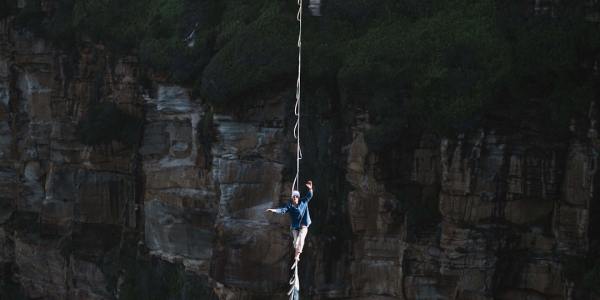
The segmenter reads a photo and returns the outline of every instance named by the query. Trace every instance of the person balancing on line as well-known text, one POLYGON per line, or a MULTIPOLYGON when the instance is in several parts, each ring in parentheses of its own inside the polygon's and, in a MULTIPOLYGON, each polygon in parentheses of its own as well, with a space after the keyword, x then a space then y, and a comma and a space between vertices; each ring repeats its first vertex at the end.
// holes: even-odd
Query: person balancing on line
POLYGON ((291 229, 293 240, 293 245, 295 249, 295 254, 294 259, 298 261, 303 248, 308 229, 311 223, 308 205, 313 195, 313 188, 312 181, 308 180, 306 184, 308 188, 308 193, 304 198, 300 199, 300 195, 299 191, 295 190, 292 191, 291 201, 287 202, 285 206, 274 209, 268 209, 266 211, 281 214, 289 213, 291 221, 291 229))

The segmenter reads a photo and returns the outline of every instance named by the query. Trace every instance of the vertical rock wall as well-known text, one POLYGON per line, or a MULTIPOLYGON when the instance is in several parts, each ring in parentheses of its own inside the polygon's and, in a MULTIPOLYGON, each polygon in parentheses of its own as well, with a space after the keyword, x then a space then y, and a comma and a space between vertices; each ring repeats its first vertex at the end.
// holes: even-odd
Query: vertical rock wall
MULTIPOLYGON (((116 57, 100 45, 88 44, 64 53, 28 32, 13 30, 7 17, 0 25, 0 299, 285 299, 291 253, 288 217, 264 213, 266 209, 280 205, 289 198, 294 143, 290 137, 290 93, 276 91, 254 102, 251 107, 228 107, 216 112, 183 87, 154 81, 152 91, 143 91, 138 81, 139 66, 134 56, 116 57), (83 146, 77 127, 95 103, 113 103, 123 111, 144 120, 139 142, 128 145, 117 142, 94 146, 83 146)), ((315 179, 316 191, 311 207, 314 220, 300 266, 303 299, 584 299, 596 299, 570 271, 596 248, 599 219, 596 170, 598 146, 594 113, 589 115, 590 128, 574 129, 571 141, 555 143, 534 132, 511 135, 482 130, 447 139, 425 136, 394 149, 371 151, 365 139, 370 125, 367 113, 329 99, 327 103, 309 103, 302 133, 307 134, 303 178, 315 179), (351 120, 324 110, 353 112, 351 120)))
POLYGON ((113 65, 108 63, 109 55, 101 46, 89 45, 74 53, 64 53, 55 49, 45 41, 25 31, 16 31, 11 28, 9 19, 4 19, 1 26, 0 71, 0 130, 1 200, 4 256, 3 254, 3 281, 14 281, 20 285, 25 296, 32 298, 57 299, 107 299, 113 297, 112 284, 99 263, 107 253, 118 248, 123 232, 134 229, 136 225, 135 200, 137 196, 132 161, 136 154, 135 148, 118 143, 94 147, 85 146, 78 140, 76 127, 91 104, 101 102, 113 102, 124 111, 141 116, 140 102, 135 72, 136 59, 132 57, 119 58, 113 65))

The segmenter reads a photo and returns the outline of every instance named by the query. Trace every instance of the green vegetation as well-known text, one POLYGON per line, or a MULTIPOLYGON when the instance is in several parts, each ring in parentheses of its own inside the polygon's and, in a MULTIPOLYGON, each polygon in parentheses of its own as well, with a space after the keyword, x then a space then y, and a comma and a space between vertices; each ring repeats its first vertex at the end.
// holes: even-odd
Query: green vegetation
POLYGON ((401 129, 411 126, 439 131, 473 118, 494 95, 494 83, 507 72, 507 45, 497 35, 493 17, 494 8, 489 0, 476 4, 442 9, 428 17, 420 18, 413 22, 400 19, 376 27, 350 44, 356 51, 347 57, 345 65, 338 74, 343 93, 347 97, 360 97, 355 101, 363 101, 369 110, 374 113, 375 119, 381 126, 376 127, 369 137, 371 144, 384 141, 386 137, 397 135, 401 129))
POLYGON ((480 126, 505 126, 505 130, 516 132, 527 126, 523 122, 532 122, 535 129, 552 137, 563 138, 567 131, 569 119, 584 112, 589 101, 596 98, 598 92, 594 82, 597 78, 592 67, 599 51, 598 39, 600 31, 597 24, 586 20, 587 13, 593 8, 574 1, 561 2, 555 9, 554 16, 533 16, 533 7, 509 2, 453 0, 449 1, 383 1, 375 3, 366 1, 353 0, 349 1, 328 1, 317 24, 311 24, 319 34, 306 37, 309 50, 307 73, 309 89, 322 92, 321 86, 326 85, 338 87, 331 95, 339 94, 344 104, 362 105, 368 110, 375 125, 366 138, 373 149, 385 149, 408 137, 427 131, 444 135, 467 130, 480 126), (330 31, 338 33, 338 39, 330 31))
MULTIPOLYGON (((579 1, 559 1, 551 14, 535 16, 531 4, 489 0, 402 0, 330 0, 323 3, 321 18, 305 16, 304 41, 304 96, 310 104, 337 98, 342 108, 350 104, 362 106, 368 110, 375 125, 368 136, 369 144, 377 150, 396 144, 402 137, 425 131, 446 134, 482 126, 495 126, 488 120, 499 120, 512 131, 523 126, 518 120, 528 120, 555 136, 565 133, 571 116, 583 112, 588 102, 597 97, 596 76, 593 67, 600 48, 599 24, 587 20, 590 10, 597 9, 579 1), (531 111, 545 117, 530 121, 531 111)), ((218 106, 251 102, 257 96, 294 86, 297 24, 295 20, 295 2, 279 0, 201 0, 127 0, 58 0, 52 10, 42 11, 39 0, 31 0, 18 13, 15 23, 49 37, 59 44, 68 44, 89 37, 117 51, 137 51, 143 64, 175 81, 192 86, 197 94, 218 106)))
POLYGON ((389 137, 402 137, 411 132, 425 130, 445 134, 484 125, 479 121, 487 117, 525 119, 519 112, 527 113, 529 100, 537 98, 541 102, 536 112, 545 112, 545 118, 538 126, 556 134, 557 130, 566 131, 569 118, 583 108, 587 102, 595 97, 592 69, 589 65, 598 51, 598 25, 586 21, 580 4, 570 3, 557 9, 556 17, 520 15, 514 11, 525 8, 493 1, 432 1, 426 8, 414 6, 408 10, 414 14, 401 14, 388 22, 381 22, 348 45, 356 50, 349 53, 338 75, 342 95, 354 103, 362 101, 372 114, 377 125, 368 136, 370 144, 382 149, 395 141, 389 137))
POLYGON ((268 89, 275 85, 280 85, 282 80, 285 84, 294 83, 293 77, 297 63, 295 48, 296 32, 289 22, 289 16, 281 14, 281 5, 266 5, 258 17, 245 27, 238 29, 236 37, 224 45, 207 66, 203 74, 200 89, 204 96, 214 101, 225 102, 229 100, 244 97, 244 95, 268 89))
POLYGON ((131 146, 137 145, 140 138, 142 123, 141 119, 126 113, 117 107, 115 103, 102 102, 91 105, 86 114, 83 116, 78 125, 77 131, 79 139, 83 144, 92 146, 95 145, 107 144, 113 141, 118 141, 126 145, 131 146))

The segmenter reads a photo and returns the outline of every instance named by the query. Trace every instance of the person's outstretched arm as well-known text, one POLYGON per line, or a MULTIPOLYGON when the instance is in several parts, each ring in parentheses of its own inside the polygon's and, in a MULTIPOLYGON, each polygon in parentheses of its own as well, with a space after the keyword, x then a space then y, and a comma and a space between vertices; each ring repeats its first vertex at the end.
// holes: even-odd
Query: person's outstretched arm
POLYGON ((281 214, 287 213, 286 212, 288 211, 288 207, 286 204, 286 206, 278 208, 273 209, 275 208, 268 209, 265 211, 270 212, 281 214))
POLYGON ((311 180, 307 181, 306 185, 308 189, 308 191, 307 195, 303 198, 302 197, 301 202, 308 202, 312 199, 313 193, 313 185, 311 180))

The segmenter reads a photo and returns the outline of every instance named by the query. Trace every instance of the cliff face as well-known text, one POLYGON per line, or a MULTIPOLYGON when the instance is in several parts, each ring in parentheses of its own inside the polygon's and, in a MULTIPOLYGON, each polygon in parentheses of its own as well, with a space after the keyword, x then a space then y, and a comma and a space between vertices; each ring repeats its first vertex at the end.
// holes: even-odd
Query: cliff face
MULTIPOLYGON (((118 56, 93 43, 65 53, 27 32, 13 30, 8 18, 0 23, 0 229, 1 294, 12 299, 280 299, 286 291, 291 253, 287 217, 266 214, 264 210, 286 200, 290 191, 294 145, 291 137, 290 92, 278 90, 249 106, 232 107, 216 112, 181 86, 156 82, 146 91, 139 82, 140 67, 134 56, 118 56), (90 108, 101 103, 115 103, 119 110, 143 120, 143 128, 131 143, 117 142, 93 146, 84 146, 78 125, 92 117, 90 108)), ((573 129, 573 139, 558 144, 531 130, 518 135, 484 130, 445 140, 423 135, 418 142, 376 152, 369 149, 364 136, 370 125, 368 115, 353 106, 343 106, 334 98, 323 104, 308 99, 305 108, 303 178, 313 178, 317 193, 311 205, 314 221, 300 265, 303 298, 321 299, 599 299, 589 291, 595 270, 588 256, 597 247, 600 210, 596 189, 597 149, 595 107, 584 121, 592 126, 573 129), (351 111, 348 119, 338 111, 351 111), (323 113, 316 104, 333 113, 323 113)))
POLYGON ((409 171, 401 171, 393 188, 402 191, 394 196, 386 191, 385 182, 377 178, 377 158, 365 145, 361 129, 355 129, 355 137, 349 150, 347 179, 354 189, 348 196, 350 218, 353 234, 352 291, 366 295, 388 295, 392 298, 419 299, 574 299, 584 297, 581 278, 575 274, 586 268, 573 261, 587 255, 598 238, 592 233, 598 222, 595 188, 596 156, 592 143, 576 140, 563 144, 550 143, 533 136, 500 135, 482 131, 433 144, 424 138, 416 149, 404 154, 413 165, 398 163, 397 167, 407 167, 409 171), (440 216, 430 215, 424 220, 417 214, 429 209, 439 210, 440 216), (409 200, 416 204, 418 211, 412 210, 409 200), (573 267, 581 269, 573 274, 573 267))

